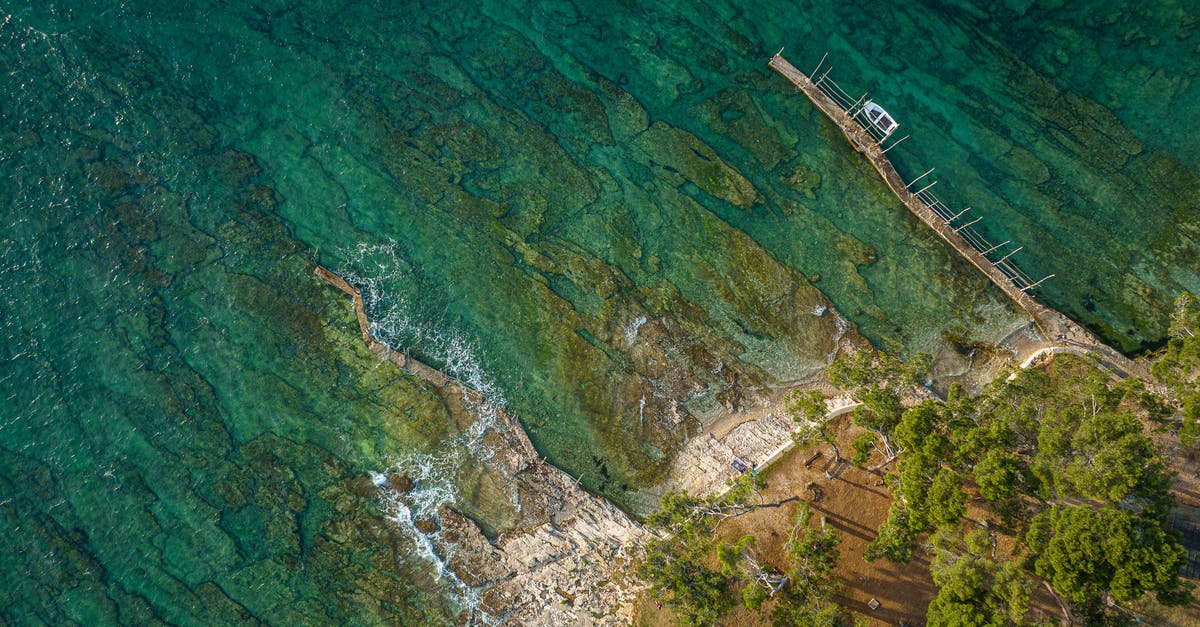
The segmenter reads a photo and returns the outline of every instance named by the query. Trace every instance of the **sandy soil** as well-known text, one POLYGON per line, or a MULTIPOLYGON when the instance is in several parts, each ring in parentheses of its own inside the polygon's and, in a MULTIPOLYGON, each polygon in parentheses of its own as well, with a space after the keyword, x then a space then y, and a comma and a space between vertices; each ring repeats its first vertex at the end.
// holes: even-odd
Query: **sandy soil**
MULTIPOLYGON (((890 490, 882 485, 882 476, 855 467, 844 461, 834 464, 832 449, 825 444, 805 450, 791 450, 763 471, 769 487, 761 493, 763 503, 776 503, 795 496, 810 502, 813 514, 810 525, 830 524, 841 537, 839 564, 834 572, 844 587, 837 602, 867 619, 869 625, 880 627, 904 624, 924 625, 927 606, 938 593, 929 573, 929 559, 919 546, 909 564, 896 564, 884 559, 868 562, 862 556, 886 516, 892 500, 890 490), (869 608, 872 598, 879 603, 876 609, 869 608)), ((761 509, 720 524, 716 535, 724 542, 734 542, 744 534, 756 535, 758 557, 782 570, 787 567, 784 549, 800 503, 789 503, 781 507, 761 509)), ((1010 554, 1017 538, 1002 530, 975 499, 968 506, 966 521, 989 524, 997 536, 997 556, 1010 554)), ((756 613, 737 607, 724 618, 722 625, 751 627, 770 625, 771 603, 756 613)), ((648 593, 640 601, 638 624, 647 626, 674 625, 670 608, 658 608, 648 593)), ((1031 619, 1052 621, 1060 616, 1056 602, 1045 590, 1037 588, 1031 603, 1031 619)), ((864 432, 846 417, 837 421, 839 447, 846 452, 853 440, 864 432)))
POLYGON ((809 379, 788 386, 773 389, 756 398, 754 406, 744 408, 736 412, 726 411, 719 414, 703 428, 702 434, 710 434, 718 439, 722 439, 737 427, 745 423, 755 421, 780 411, 785 405, 786 397, 794 391, 816 389, 821 391, 828 398, 847 395, 827 382, 822 373, 809 379))
MULTIPOLYGON (((923 556, 905 565, 898 565, 882 559, 869 564, 862 557, 877 528, 886 518, 891 502, 890 492, 882 485, 881 476, 864 471, 845 462, 836 463, 828 446, 787 455, 767 470, 766 475, 769 486, 764 496, 769 503, 795 494, 810 502, 813 511, 812 524, 820 525, 823 521, 835 529, 841 539, 839 564, 834 573, 843 583, 843 590, 839 603, 865 617, 874 625, 896 625, 902 620, 921 625, 924 621, 925 609, 936 593, 923 556), (880 604, 874 611, 868 605, 872 598, 880 604)), ((797 507, 788 507, 786 512, 764 510, 737 520, 736 532, 761 534, 767 528, 770 542, 762 544, 763 554, 780 556, 797 507)), ((839 443, 842 450, 849 450, 851 441, 862 433, 846 419, 842 419, 839 443)))
MULTIPOLYGON (((886 518, 891 501, 889 490, 879 485, 881 477, 844 463, 834 464, 828 446, 810 451, 788 453, 764 471, 769 487, 762 493, 763 503, 773 503, 795 496, 812 502, 812 525, 820 525, 822 520, 836 529, 841 539, 839 565, 834 573, 844 582, 840 603, 867 618, 873 626, 896 625, 902 620, 917 625, 924 623, 925 609, 936 592, 929 575, 927 560, 921 554, 907 565, 897 565, 885 560, 868 563, 861 558, 878 525, 886 518), (872 598, 880 603, 874 611, 867 606, 872 598)), ((756 535, 758 556, 781 569, 786 568, 783 553, 799 504, 790 503, 778 508, 765 508, 725 522, 718 527, 717 534, 723 541, 732 542, 746 533, 756 535)), ((722 624, 733 626, 770 625, 769 604, 756 614, 739 607, 728 614, 722 624)), ((642 601, 639 616, 640 625, 672 625, 670 608, 659 609, 648 595, 642 601)), ((844 418, 840 445, 845 451, 861 431, 844 418)))
MULTIPOLYGON (((807 450, 789 450, 763 471, 769 485, 762 495, 764 503, 774 503, 795 496, 812 503, 812 525, 827 524, 833 526, 841 536, 840 560, 834 574, 844 583, 839 603, 866 618, 871 625, 925 624, 926 608, 937 592, 929 573, 928 556, 918 547, 911 562, 901 566, 882 559, 868 564, 862 557, 878 526, 884 521, 891 503, 891 492, 882 485, 882 477, 845 463, 833 464, 831 447, 824 445, 807 450), (873 611, 868 605, 873 598, 879 605, 873 611)), ((783 550, 799 504, 791 502, 781 507, 763 509, 723 523, 716 532, 723 541, 734 542, 744 534, 756 535, 758 557, 784 570, 783 550)), ((787 394, 796 389, 820 389, 827 398, 842 395, 819 377, 792 387, 771 391, 754 406, 735 413, 722 413, 703 430, 720 440, 740 425, 777 413, 787 394)), ((1156 438, 1177 474, 1173 486, 1179 505, 1192 510, 1200 524, 1200 457, 1181 455, 1174 439, 1161 434, 1156 438)), ((1009 355, 992 355, 985 367, 993 376, 1014 363, 1024 368, 1039 364, 1058 352, 1033 330, 1016 331, 1001 344, 1009 355)), ((968 506, 966 520, 989 525, 997 539, 997 557, 1010 554, 1018 539, 1005 531, 975 498, 968 506)), ((1035 587, 1031 604, 1030 620, 1053 622, 1061 618, 1061 611, 1054 597, 1041 586, 1035 587)), ((645 593, 639 601, 638 625, 674 625, 670 607, 657 608, 655 600, 645 593)), ((1168 624, 1200 624, 1200 600, 1185 608, 1166 610, 1159 607, 1145 614, 1168 624)), ((721 624, 732 626, 770 625, 770 602, 757 614, 739 607, 730 612, 721 624)), ((836 420, 841 451, 850 451, 850 443, 863 432, 846 417, 836 420)))

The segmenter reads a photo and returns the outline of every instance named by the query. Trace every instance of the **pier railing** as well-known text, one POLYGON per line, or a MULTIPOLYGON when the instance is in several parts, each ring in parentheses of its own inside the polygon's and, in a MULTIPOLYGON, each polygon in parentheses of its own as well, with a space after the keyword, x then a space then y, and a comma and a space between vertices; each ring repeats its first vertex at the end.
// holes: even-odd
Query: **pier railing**
POLYGON ((883 146, 890 136, 870 122, 863 113, 866 94, 856 99, 830 78, 832 67, 819 74, 825 60, 825 56, 809 77, 781 56, 782 50, 770 59, 769 66, 787 79, 833 122, 837 125, 854 147, 866 157, 905 206, 1030 315, 1047 340, 1057 345, 1098 357, 1101 362, 1125 376, 1137 376, 1150 381, 1149 368, 1125 357, 1063 314, 1037 301, 1029 292, 1054 275, 1034 280, 1013 262, 1013 256, 1022 249, 1009 240, 995 245, 974 228, 983 217, 967 218, 968 208, 956 213, 931 192, 938 180, 924 181, 933 172, 932 168, 911 181, 905 181, 885 154, 909 136, 903 137, 883 146))
MULTIPOLYGON (((1029 291, 1055 275, 1051 275, 1035 280, 1015 263, 1013 256, 1024 248, 1010 240, 994 244, 975 227, 983 220, 983 216, 971 214, 972 208, 968 207, 959 211, 953 210, 934 194, 932 190, 939 181, 931 176, 936 168, 931 168, 905 185, 905 189, 911 191, 922 204, 956 232, 997 269, 1001 271, 1018 290, 1029 291)), ((909 137, 904 136, 883 147, 890 136, 865 117, 864 106, 868 101, 866 92, 856 99, 830 77, 832 67, 825 68, 821 73, 825 60, 824 56, 810 77, 811 83, 835 104, 841 107, 847 118, 875 141, 875 145, 863 145, 851 138, 856 147, 865 154, 873 150, 879 154, 870 156, 880 157, 909 137)), ((780 62, 787 62, 777 55, 780 62)))

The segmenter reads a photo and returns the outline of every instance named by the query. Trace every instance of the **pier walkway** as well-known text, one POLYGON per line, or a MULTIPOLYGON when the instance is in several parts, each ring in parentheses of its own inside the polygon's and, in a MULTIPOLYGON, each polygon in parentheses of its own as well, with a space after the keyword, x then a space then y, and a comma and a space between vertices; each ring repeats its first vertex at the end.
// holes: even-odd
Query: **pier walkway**
POLYGON ((907 208, 1028 313, 1048 341, 1068 351, 1097 357, 1102 364, 1124 376, 1135 376, 1152 382, 1148 367, 1132 360, 1105 344, 1088 331, 1061 313, 1037 301, 1027 291, 1037 283, 1021 287, 995 263, 974 247, 960 232, 962 228, 951 227, 949 220, 935 212, 918 192, 914 193, 892 165, 879 141, 841 105, 823 91, 806 75, 777 53, 769 62, 770 67, 787 79, 840 128, 852 145, 868 159, 888 186, 907 208))

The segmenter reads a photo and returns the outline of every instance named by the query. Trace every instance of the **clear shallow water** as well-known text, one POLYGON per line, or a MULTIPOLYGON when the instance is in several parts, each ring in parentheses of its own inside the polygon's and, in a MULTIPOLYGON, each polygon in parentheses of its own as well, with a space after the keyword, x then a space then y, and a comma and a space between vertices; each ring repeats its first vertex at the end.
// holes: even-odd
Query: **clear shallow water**
POLYGON ((737 402, 740 391, 800 377, 822 366, 840 329, 820 308, 832 304, 877 345, 901 352, 937 347, 942 331, 966 328, 988 340, 1023 322, 1002 297, 907 215, 835 129, 764 65, 779 45, 803 69, 829 51, 841 84, 872 92, 914 136, 896 150, 899 169, 913 176, 936 164, 944 200, 981 208, 990 238, 1024 243, 1019 263, 1031 275, 1058 274, 1038 295, 1128 350, 1161 339, 1168 304, 1180 287, 1198 290, 1196 144, 1178 129, 1197 127, 1195 21, 1169 2, 1154 9, 973 10, 942 6, 770 7, 717 3, 641 8, 543 3, 515 10, 509 3, 227 7, 128 2, 112 7, 2 7, 0 154, 7 175, 0 185, 0 322, 4 327, 0 460, 4 607, 13 622, 443 621, 460 614, 463 589, 439 570, 409 523, 450 502, 497 530, 518 520, 502 478, 479 464, 481 417, 384 366, 361 346, 343 297, 310 276, 312 258, 355 277, 366 290, 381 334, 461 377, 518 413, 543 453, 593 488, 633 508, 691 422, 670 429, 672 418, 737 402), (417 504, 381 503, 374 476, 397 468, 418 478, 417 504))

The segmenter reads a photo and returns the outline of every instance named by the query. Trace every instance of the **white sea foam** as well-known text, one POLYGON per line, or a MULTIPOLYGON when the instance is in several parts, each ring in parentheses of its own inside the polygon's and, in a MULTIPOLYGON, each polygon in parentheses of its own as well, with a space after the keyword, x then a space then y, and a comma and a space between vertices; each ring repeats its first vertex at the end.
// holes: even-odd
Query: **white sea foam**
POLYGON ((430 491, 414 488, 408 495, 414 502, 422 505, 415 508, 400 498, 398 494, 388 489, 387 474, 371 471, 372 482, 379 488, 384 491, 387 516, 392 522, 415 531, 414 537, 418 555, 438 567, 438 578, 448 575, 455 578, 452 572, 447 571, 445 561, 439 553, 430 537, 419 532, 415 526, 414 512, 420 512, 441 500, 435 492, 430 499, 430 491))
POLYGON ((641 327, 647 322, 646 316, 638 316, 637 318, 624 327, 625 336, 627 341, 631 343, 635 340, 641 327))
POLYGON ((837 356, 841 341, 846 334, 850 330, 850 326, 844 317, 839 315, 835 317, 835 332, 833 336, 833 348, 830 353, 826 355, 826 363, 831 365, 837 356))
MULTIPOLYGON (((407 476, 415 487, 402 497, 387 488, 386 473, 372 473, 373 480, 381 489, 388 518, 412 539, 418 556, 430 564, 461 610, 468 610, 473 624, 487 624, 494 621, 480 610, 481 591, 472 588, 447 567, 458 548, 437 532, 423 533, 416 526, 416 521, 433 519, 442 527, 441 509, 457 504, 458 494, 454 479, 464 467, 489 463, 496 455, 485 437, 490 430, 505 433, 511 427, 499 414, 507 402, 501 390, 484 368, 478 343, 439 320, 425 319, 406 297, 393 295, 388 289, 406 283, 405 269, 407 265, 400 257, 397 244, 392 242, 384 245, 361 245, 349 255, 356 271, 343 274, 347 280, 360 289, 371 320, 370 329, 377 339, 400 351, 417 353, 441 364, 441 370, 464 386, 480 393, 486 401, 480 403, 468 402, 467 408, 474 420, 465 430, 438 443, 432 450, 411 450, 394 462, 386 472, 407 476)), ((520 511, 519 494, 505 467, 491 463, 489 469, 507 478, 505 495, 515 511, 520 511)))

